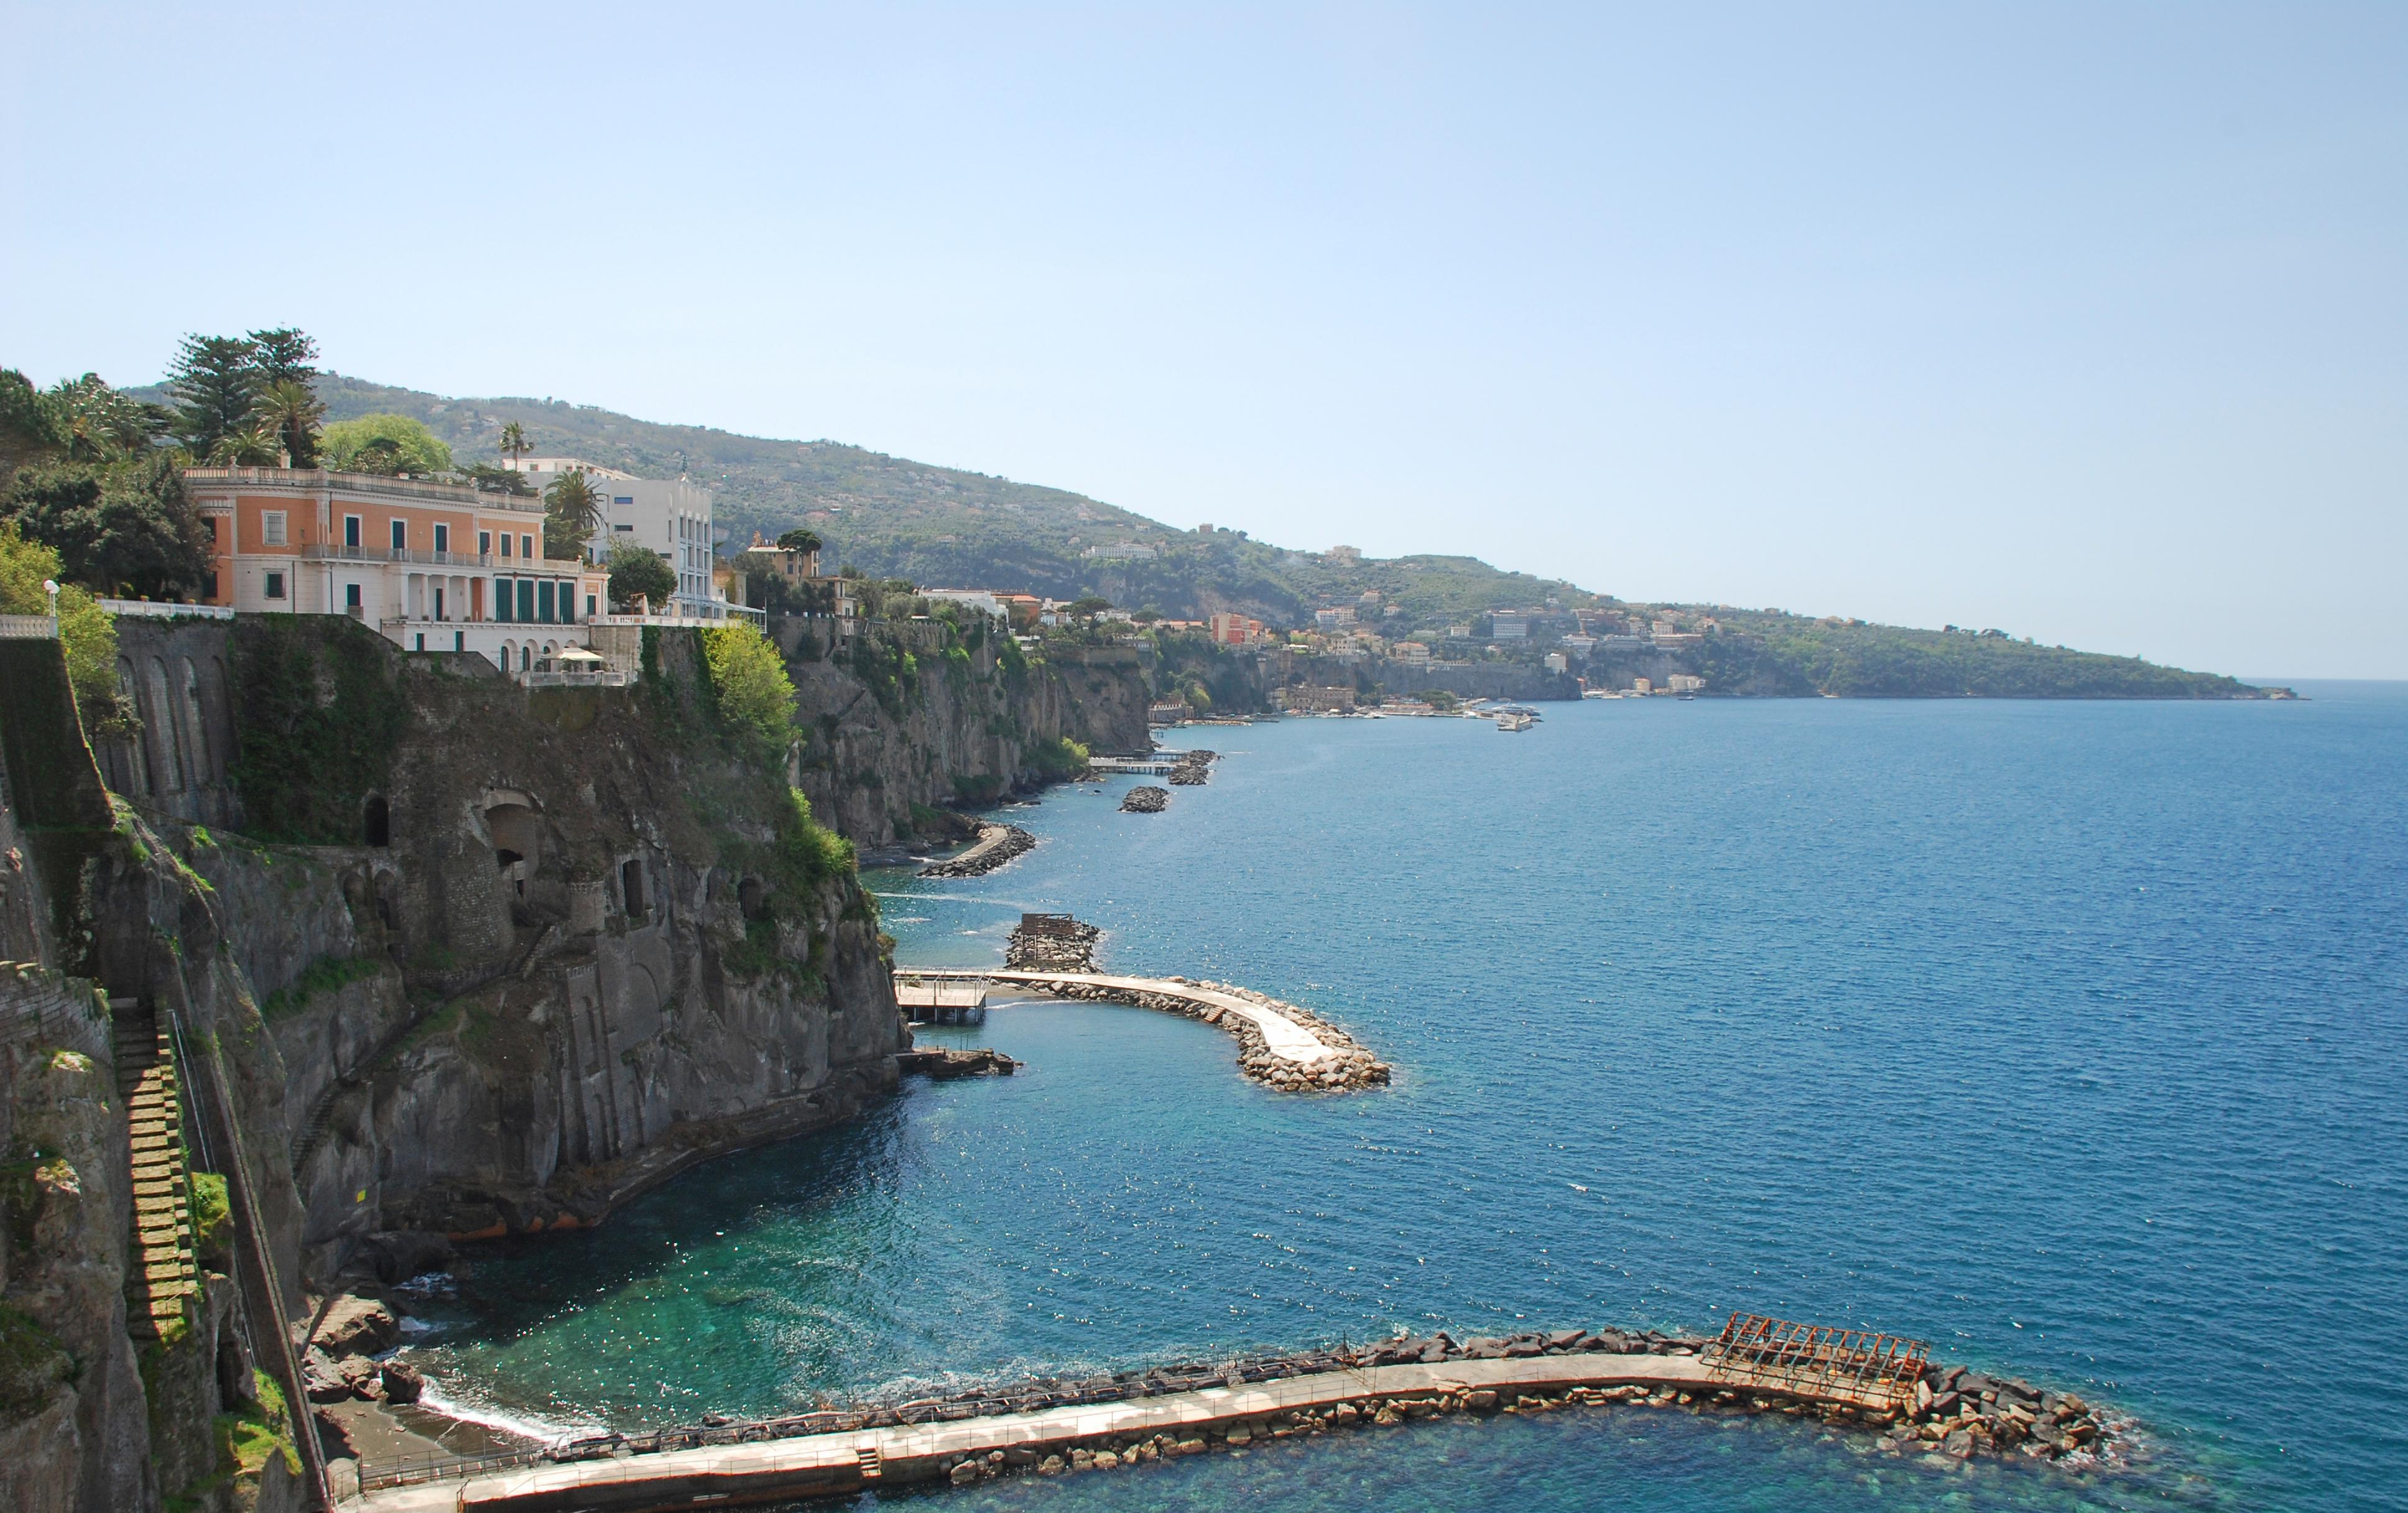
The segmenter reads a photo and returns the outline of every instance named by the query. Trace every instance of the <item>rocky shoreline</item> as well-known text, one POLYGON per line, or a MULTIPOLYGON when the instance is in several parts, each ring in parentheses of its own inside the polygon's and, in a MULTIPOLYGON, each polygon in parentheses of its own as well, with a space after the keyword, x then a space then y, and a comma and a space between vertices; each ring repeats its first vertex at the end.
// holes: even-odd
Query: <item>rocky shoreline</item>
POLYGON ((1038 837, 1018 826, 982 823, 978 840, 957 856, 920 867, 919 876, 934 878, 966 878, 982 876, 1035 848, 1038 837))

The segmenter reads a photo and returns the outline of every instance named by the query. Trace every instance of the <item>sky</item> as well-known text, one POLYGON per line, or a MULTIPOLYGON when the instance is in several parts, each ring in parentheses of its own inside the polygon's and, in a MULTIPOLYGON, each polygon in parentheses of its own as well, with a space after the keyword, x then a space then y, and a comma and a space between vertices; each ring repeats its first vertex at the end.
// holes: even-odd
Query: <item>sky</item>
POLYGON ((0 360, 44 382, 93 369, 118 384, 156 379, 183 334, 300 325, 338 372, 455 395, 552 395, 660 420, 859 446, 1089 493, 1182 527, 1207 521, 1293 547, 1461 552, 1640 601, 1698 601, 1981 628, 2248 677, 2408 677, 2408 7, 2210 4, 1421 7, 67 6, 0 1, 0 360))

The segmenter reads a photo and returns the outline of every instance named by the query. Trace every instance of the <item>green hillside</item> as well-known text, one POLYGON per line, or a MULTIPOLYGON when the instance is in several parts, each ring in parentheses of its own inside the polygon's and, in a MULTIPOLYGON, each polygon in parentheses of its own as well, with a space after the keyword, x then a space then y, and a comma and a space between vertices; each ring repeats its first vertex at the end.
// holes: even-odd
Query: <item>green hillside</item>
MULTIPOLYGON (((532 398, 456 399, 325 374, 316 383, 331 421, 381 411, 415 416, 449 443, 461 465, 496 459, 502 427, 517 421, 538 455, 570 455, 644 477, 690 476, 712 488, 728 546, 807 523, 827 541, 831 561, 882 578, 1070 598, 1095 592, 1120 606, 1187 620, 1231 608, 1282 628, 1310 624, 1315 607, 1354 603, 1369 589, 1401 612, 1379 620, 1382 635, 1443 631, 1494 608, 1629 609, 1641 620, 1670 610, 1689 621, 1712 616, 1720 629, 1673 657, 1680 669, 1706 676, 1710 692, 1775 695, 2233 698, 2266 694, 2229 678, 2033 644, 1995 633, 1929 631, 1717 607, 1626 605, 1566 582, 1503 571, 1471 557, 1439 555, 1382 559, 1284 549, 1228 531, 1181 530, 1081 494, 895 457, 836 442, 778 440, 643 421, 594 407, 532 398)), ((1534 661, 1555 643, 1551 636, 1489 653, 1534 661)))

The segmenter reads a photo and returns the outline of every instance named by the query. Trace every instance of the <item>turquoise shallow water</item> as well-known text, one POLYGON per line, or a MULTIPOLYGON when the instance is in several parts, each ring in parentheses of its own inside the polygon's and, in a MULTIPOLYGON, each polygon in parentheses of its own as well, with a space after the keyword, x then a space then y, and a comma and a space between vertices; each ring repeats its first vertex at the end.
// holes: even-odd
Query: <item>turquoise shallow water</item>
POLYGON ((1035 853, 978 881, 874 878, 907 963, 992 963, 1021 908, 1067 908, 1106 927, 1111 965, 1240 980, 1333 1015, 1399 1068, 1388 1092, 1320 1100, 1268 1093, 1240 1079, 1220 1031, 1144 1010, 1042 1003, 999 1008, 970 1039, 1025 1060, 1017 1078, 918 1086, 854 1127, 719 1163, 633 1206, 598 1233, 481 1256, 459 1322, 419 1350, 454 1401, 558 1422, 660 1423, 898 1388, 1426 1330, 1626 1322, 1711 1327, 1734 1307, 1919 1335, 1946 1355, 2081 1388, 2140 1417, 2138 1463, 2117 1475, 1902 1466, 1786 1420, 1709 1421, 1627 1410, 1273 1447, 1105 1477, 999 1485, 948 1506, 1571 1508, 2397 1507, 2408 1473, 2396 1357, 2408 1344, 2408 1104, 2399 1088, 2408 1039, 2408 688, 2333 685, 2310 704, 2210 706, 1659 701, 1555 707, 1520 736, 1463 721, 1307 721, 1197 733, 1227 757, 1160 817, 1119 815, 1111 792, 1061 791, 1014 817, 1045 838, 1035 853))

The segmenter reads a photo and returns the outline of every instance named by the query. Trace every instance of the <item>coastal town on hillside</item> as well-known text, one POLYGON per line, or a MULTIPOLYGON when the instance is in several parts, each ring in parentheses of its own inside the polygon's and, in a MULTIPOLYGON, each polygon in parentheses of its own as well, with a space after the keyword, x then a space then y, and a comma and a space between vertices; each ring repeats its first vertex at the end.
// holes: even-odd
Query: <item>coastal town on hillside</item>
MULTIPOLYGON (((173 599, 102 601, 114 613, 153 617, 305 614, 345 616, 371 626, 407 652, 476 654, 535 686, 626 680, 639 676, 638 643, 625 633, 645 626, 711 626, 779 613, 824 616, 839 622, 980 614, 1008 628, 1032 650, 1047 634, 1076 632, 1149 648, 1172 637, 1250 661, 1272 705, 1294 712, 1428 711, 1460 698, 1694 693, 1707 680, 1684 670, 1609 671, 1641 656, 1669 663, 1723 629, 1713 616, 1541 605, 1496 610, 1456 622, 1420 626, 1378 590, 1313 610, 1311 623, 1278 627, 1232 609, 1188 621, 1088 598, 1068 601, 997 586, 958 587, 884 581, 823 564, 824 546, 810 530, 734 546, 713 518, 713 491, 688 479, 648 479, 571 457, 505 457, 495 479, 283 466, 197 465, 181 469, 181 482, 208 535, 208 564, 196 593, 173 599), (590 527, 567 555, 546 531, 547 504, 565 480, 594 497, 590 527), (669 569, 661 592, 614 591, 614 567, 632 548, 669 569)), ((1158 723, 1208 711, 1174 698, 1154 705, 1158 723)))

